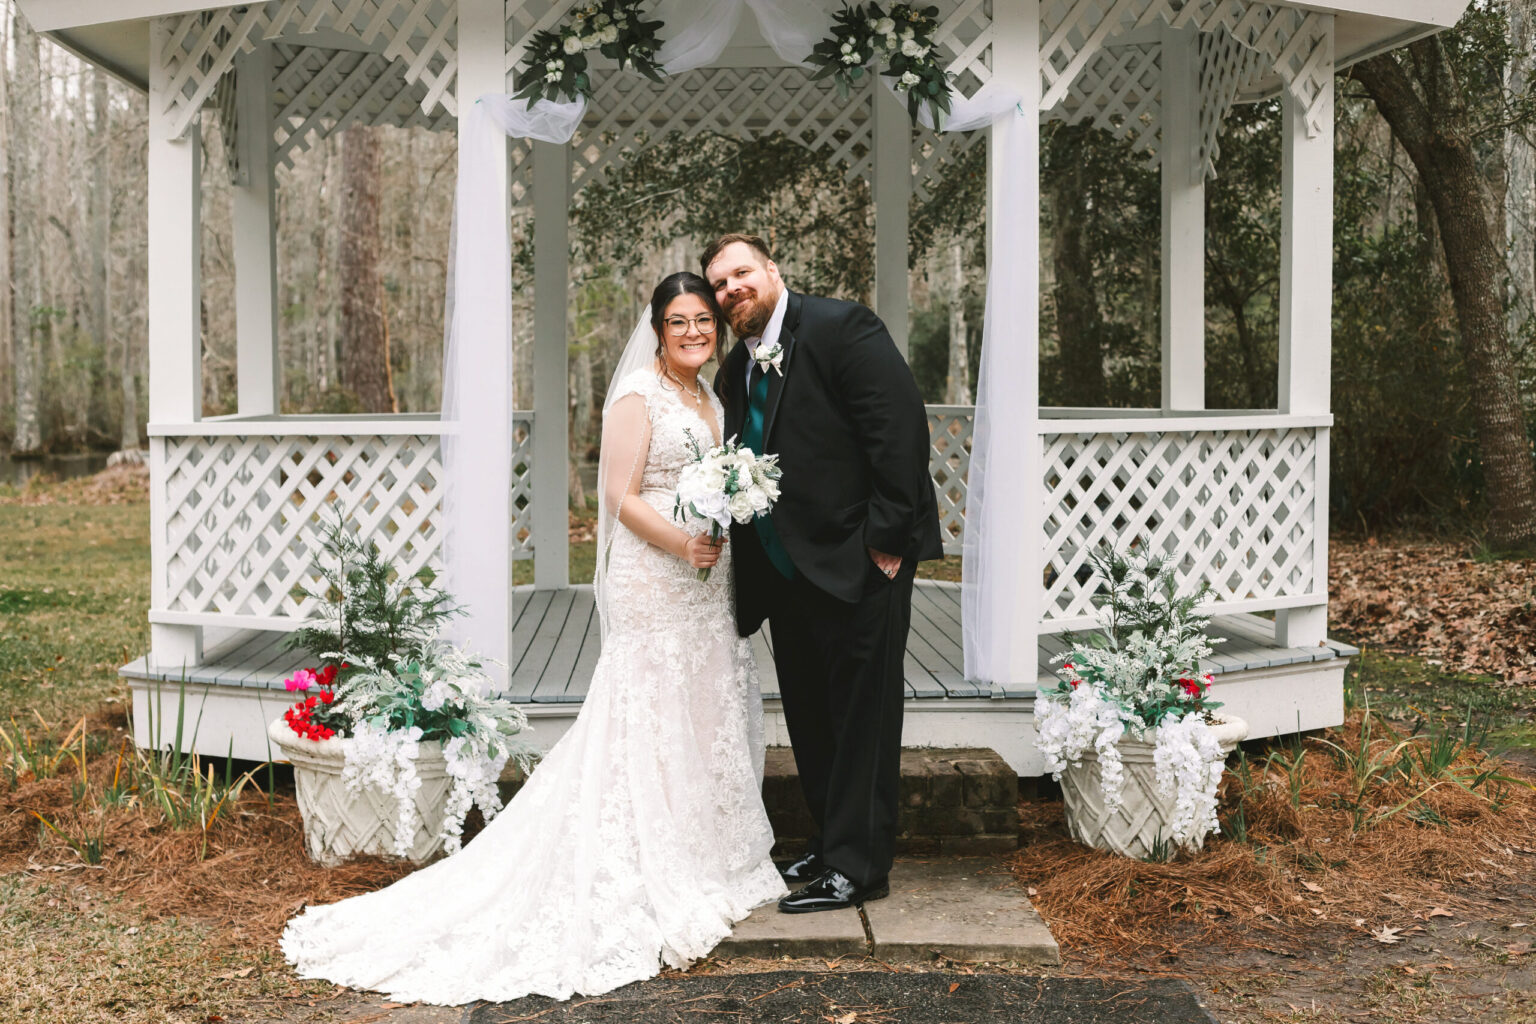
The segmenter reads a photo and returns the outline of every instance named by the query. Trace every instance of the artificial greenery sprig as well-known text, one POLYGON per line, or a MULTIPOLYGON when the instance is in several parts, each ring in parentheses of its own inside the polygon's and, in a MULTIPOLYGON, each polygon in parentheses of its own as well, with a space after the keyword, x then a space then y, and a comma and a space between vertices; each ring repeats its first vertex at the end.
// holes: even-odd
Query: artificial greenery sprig
POLYGON ((935 55, 934 33, 939 12, 937 7, 916 8, 908 4, 894 4, 887 13, 877 2, 845 7, 833 16, 832 36, 816 44, 806 60, 819 68, 811 80, 832 77, 844 99, 877 58, 884 64, 883 74, 894 80, 894 89, 906 98, 909 115, 916 124, 921 109, 927 105, 935 128, 939 128, 950 107, 949 78, 935 55))
POLYGON ((321 586, 308 594, 322 602, 323 619, 289 634, 289 649, 305 648, 327 666, 348 662, 343 677, 362 661, 387 664, 419 658, 448 619, 462 612, 447 594, 435 587, 428 571, 404 578, 382 557, 375 543, 361 541, 348 525, 341 509, 332 509, 333 518, 325 523, 325 536, 317 562, 321 586))
POLYGON ((592 88, 587 52, 593 49, 616 62, 620 71, 627 66, 659 84, 662 80, 660 66, 653 60, 660 43, 657 34, 663 22, 641 18, 638 0, 598 0, 574 11, 568 21, 557 31, 543 30, 532 35, 515 79, 516 97, 533 103, 543 99, 571 101, 580 96, 591 98, 592 88))

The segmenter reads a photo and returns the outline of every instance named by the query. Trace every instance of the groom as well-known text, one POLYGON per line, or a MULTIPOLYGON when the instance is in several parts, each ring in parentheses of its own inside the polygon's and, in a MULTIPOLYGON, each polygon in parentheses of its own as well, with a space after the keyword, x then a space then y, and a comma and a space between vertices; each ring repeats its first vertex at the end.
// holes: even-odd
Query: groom
POLYGON ((770 515, 732 528, 738 632, 749 637, 768 619, 784 711, 804 795, 820 831, 802 857, 785 870, 787 881, 809 883, 780 900, 780 910, 797 913, 844 908, 887 895, 898 809, 904 658, 916 561, 942 557, 936 500, 928 470, 929 439, 924 405, 909 368, 877 315, 861 304, 789 292, 762 238, 732 233, 711 244, 700 260, 706 278, 738 339, 714 381, 727 413, 725 432, 756 452, 779 455, 781 496, 770 515))

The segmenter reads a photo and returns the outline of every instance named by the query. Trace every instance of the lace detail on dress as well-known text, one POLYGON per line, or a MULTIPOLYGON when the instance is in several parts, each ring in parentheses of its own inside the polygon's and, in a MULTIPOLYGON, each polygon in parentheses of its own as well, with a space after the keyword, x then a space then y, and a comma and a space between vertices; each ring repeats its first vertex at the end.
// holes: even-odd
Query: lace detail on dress
MULTIPOLYGON (((709 580, 699 582, 692 566, 617 527, 608 572, 610 624, 582 711, 509 805, 459 854, 439 861, 380 891, 308 910, 288 924, 281 947, 300 975, 383 992, 394 1000, 454 1004, 480 999, 505 1001, 533 993, 560 998, 598 994, 705 956, 753 908, 786 892, 768 855, 774 838, 760 796, 763 759, 762 705, 750 643, 735 633, 729 544, 709 580)), ((619 385, 645 397, 652 432, 639 497, 670 518, 678 475, 692 456, 689 433, 706 447, 714 441, 708 424, 650 372, 642 370, 619 385)), ((709 393, 717 425, 723 421, 719 400, 709 393)), ((694 520, 683 527, 697 533, 706 527, 694 520)))

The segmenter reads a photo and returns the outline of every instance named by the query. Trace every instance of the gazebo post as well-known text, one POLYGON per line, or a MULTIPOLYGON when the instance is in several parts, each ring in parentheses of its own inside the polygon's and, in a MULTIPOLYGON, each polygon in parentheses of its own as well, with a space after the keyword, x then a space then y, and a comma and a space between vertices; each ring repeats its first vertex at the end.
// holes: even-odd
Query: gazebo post
POLYGON ((569 585, 569 527, 568 523, 569 461, 568 416, 569 400, 567 325, 569 294, 569 212, 571 181, 571 146, 537 142, 533 144, 533 198, 535 263, 534 286, 533 421, 531 483, 535 589, 566 589, 569 585))
POLYGON ((1164 26, 1161 31, 1162 58, 1161 153, 1161 402, 1163 411, 1205 409, 1204 264, 1205 251, 1204 178, 1199 152, 1201 100, 1199 88, 1198 28, 1176 29, 1164 26))
POLYGON ((874 113, 872 190, 875 212, 875 312, 881 317, 903 357, 909 358, 909 288, 908 265, 909 243, 909 206, 912 192, 911 149, 912 128, 904 103, 881 82, 872 84, 874 113))
POLYGON ((1047 494, 1040 423, 1039 352, 1040 165, 1041 39, 1041 0, 1018 0, 994 6, 991 65, 994 82, 1019 96, 1018 115, 1001 117, 989 127, 987 159, 987 212, 988 316, 991 344, 1022 349, 1013 378, 991 384, 977 383, 1012 407, 1006 425, 1020 427, 1017 435, 996 423, 1003 410, 993 407, 990 443, 991 472, 1019 476, 1024 482, 1025 508, 989 508, 988 516, 1017 522, 1016 530, 988 530, 993 547, 978 551, 993 573, 1009 576, 1018 600, 999 602, 1009 620, 981 623, 979 628, 990 633, 994 654, 992 683, 1033 684, 1039 675, 1038 640, 1043 609, 1042 544, 1047 494), (996 269, 1000 262, 1019 269, 1018 278, 999 282, 996 269))
POLYGON ((232 196, 232 225, 235 278, 238 411, 244 416, 278 413, 279 364, 277 333, 277 298, 275 220, 275 185, 273 161, 271 43, 262 42, 235 61, 235 95, 239 172, 232 196))
MULTIPOLYGON (((184 135, 174 138, 170 57, 171 22, 155 18, 150 29, 147 163, 148 363, 148 416, 150 424, 191 424, 201 419, 200 210, 201 143, 199 121, 194 117, 184 135)), ((164 484, 166 472, 163 444, 151 445, 151 520, 152 608, 165 609, 169 602, 168 510, 164 484)), ((158 664, 198 664, 202 658, 202 628, 196 625, 151 623, 152 656, 158 664)))
MULTIPOLYGON (((1325 414, 1330 412, 1334 141, 1333 87, 1331 74, 1324 77, 1326 94, 1316 102, 1321 123, 1309 127, 1307 110, 1288 88, 1282 94, 1283 125, 1280 307, 1279 314, 1279 412, 1287 414, 1325 414)), ((1327 590, 1329 430, 1319 427, 1315 461, 1312 577, 1314 590, 1322 599, 1315 604, 1276 612, 1276 641, 1283 646, 1312 646, 1326 640, 1327 590)))
MULTIPOLYGON (((496 267, 458 266, 455 301, 474 311, 472 325, 463 338, 458 360, 459 393, 495 398, 483 409, 469 403, 458 410, 458 463, 466 468, 456 489, 459 499, 479 504, 492 521, 506 524, 505 529, 488 531, 484 536, 454 538, 454 542, 474 547, 477 579, 453 582, 468 608, 456 631, 491 661, 509 665, 512 652, 512 524, 515 519, 510 487, 481 487, 472 468, 505 457, 511 423, 512 393, 511 308, 500 301, 505 285, 495 279, 496 267), (475 388, 465 386, 470 377, 478 380, 475 388), (487 374, 494 383, 486 387, 487 374)), ((467 139, 475 141, 470 127, 479 95, 506 92, 505 9, 501 0, 459 0, 457 7, 457 65, 456 94, 459 142, 462 155, 467 139)), ((510 225, 511 202, 506 138, 497 133, 490 181, 482 194, 472 197, 474 209, 458 211, 458 216, 510 225)), ((504 684, 506 670, 493 664, 489 670, 504 684)))

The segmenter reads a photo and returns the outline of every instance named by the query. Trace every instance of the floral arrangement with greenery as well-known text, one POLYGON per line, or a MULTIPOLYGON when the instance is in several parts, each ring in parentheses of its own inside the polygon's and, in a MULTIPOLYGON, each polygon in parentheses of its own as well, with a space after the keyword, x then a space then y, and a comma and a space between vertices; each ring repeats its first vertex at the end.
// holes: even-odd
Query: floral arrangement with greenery
POLYGON ((1060 684, 1036 693, 1037 744, 1055 778, 1092 748, 1099 760, 1106 809, 1113 811, 1122 804, 1123 764, 1116 744, 1124 736, 1153 744, 1158 789, 1176 797, 1171 839, 1184 844, 1216 830, 1216 792, 1226 757, 1209 729, 1220 703, 1209 698, 1212 675, 1199 673, 1199 661, 1211 653, 1212 639, 1206 633, 1210 617, 1194 613, 1209 587, 1180 595, 1174 559, 1145 555, 1133 560, 1112 551, 1092 553, 1093 584, 1099 591, 1100 631, 1075 640, 1071 652, 1060 657, 1060 684))
POLYGON ((819 68, 811 80, 833 77, 842 96, 847 99, 852 85, 861 80, 871 62, 878 60, 884 65, 881 73, 894 80, 894 89, 906 98, 909 115, 915 124, 922 106, 928 106, 935 128, 942 126, 942 117, 950 111, 950 87, 948 77, 936 55, 933 34, 937 30, 939 8, 894 4, 887 12, 877 2, 845 7, 833 16, 832 36, 816 44, 807 61, 819 68))
POLYGON ((289 645, 308 649, 319 658, 319 667, 300 669, 284 682, 287 690, 305 695, 284 713, 284 721, 302 739, 316 743, 341 742, 344 761, 343 780, 350 789, 373 787, 396 798, 395 853, 405 857, 418 824, 414 793, 420 786, 415 764, 421 743, 439 741, 452 780, 441 835, 450 854, 460 848, 465 816, 476 805, 488 821, 502 808, 496 783, 508 759, 515 759, 526 772, 532 767, 532 749, 516 737, 528 727, 521 708, 499 696, 480 661, 440 637, 441 626, 461 609, 425 575, 402 578, 381 556, 376 545, 359 541, 339 513, 329 527, 317 562, 323 584, 318 593, 326 610, 320 624, 294 632, 289 645))
POLYGON ((542 99, 573 101, 578 96, 591 98, 592 86, 587 53, 593 49, 616 62, 620 70, 629 67, 657 83, 662 81, 660 66, 653 60, 660 43, 657 34, 663 22, 643 19, 637 0, 597 0, 573 11, 568 21, 556 31, 545 30, 532 34, 515 78, 516 98, 527 100, 531 104, 542 99))

